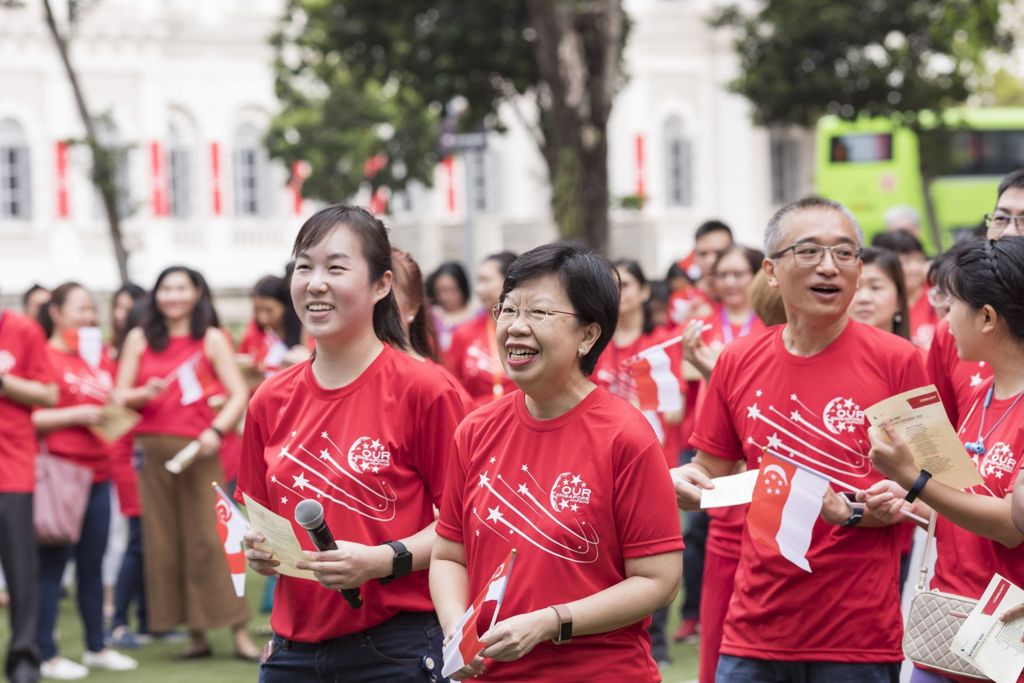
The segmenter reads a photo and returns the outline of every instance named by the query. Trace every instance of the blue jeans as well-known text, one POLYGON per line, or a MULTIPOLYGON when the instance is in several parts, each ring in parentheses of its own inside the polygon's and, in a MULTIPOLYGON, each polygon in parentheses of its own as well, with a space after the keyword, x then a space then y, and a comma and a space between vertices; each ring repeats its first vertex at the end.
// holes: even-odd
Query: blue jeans
POLYGON ((112 621, 112 628, 124 627, 128 626, 130 606, 134 603, 138 622, 137 633, 148 633, 144 577, 141 518, 136 516, 128 518, 128 541, 117 578, 114 602, 115 609, 112 621))
POLYGON ((61 579, 68 560, 73 556, 76 563, 76 597, 83 624, 86 648, 94 653, 104 649, 102 561, 107 545, 111 514, 110 481, 92 484, 85 513, 80 541, 74 546, 39 546, 40 611, 36 637, 42 662, 57 656, 57 647, 53 637, 58 608, 61 579))
POLYGON ((899 679, 900 663, 795 662, 762 660, 722 654, 720 655, 715 679, 716 683, 898 683, 899 679))
POLYGON ((403 612, 383 623, 360 632, 317 643, 301 643, 274 636, 264 652, 259 673, 259 683, 333 683, 341 680, 346 683, 409 682, 423 683, 447 680, 441 677, 443 633, 435 614, 403 612))

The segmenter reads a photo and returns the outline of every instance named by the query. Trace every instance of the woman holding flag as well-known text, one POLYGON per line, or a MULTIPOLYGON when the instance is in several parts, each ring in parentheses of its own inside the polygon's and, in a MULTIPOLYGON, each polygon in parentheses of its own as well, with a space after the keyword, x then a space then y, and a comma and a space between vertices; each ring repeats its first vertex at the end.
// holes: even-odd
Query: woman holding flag
MULTIPOLYGON (((275 635, 265 650, 259 675, 263 683, 321 680, 357 682, 440 680, 442 634, 429 593, 426 573, 435 537, 435 506, 439 506, 453 432, 464 413, 453 383, 428 364, 405 353, 406 342, 393 291, 392 251, 384 224, 363 209, 336 204, 320 210, 305 222, 294 241, 295 270, 291 283, 292 300, 306 330, 317 343, 314 358, 281 371, 260 385, 247 412, 238 494, 292 521, 299 502, 318 501, 323 507, 323 520, 336 539, 337 550, 308 553, 309 560, 287 569, 270 553, 253 546, 266 540, 253 530, 246 537, 247 558, 252 569, 267 576, 280 572, 270 621, 275 635), (305 570, 304 577, 295 577, 294 568, 305 570), (361 595, 361 607, 351 592, 361 595)), ((294 525, 305 548, 313 547, 304 528, 294 525)))
POLYGON ((678 515, 672 508, 672 487, 659 441, 642 414, 589 380, 598 358, 613 335, 619 311, 616 277, 607 261, 575 246, 556 244, 539 247, 518 258, 510 268, 494 315, 501 363, 519 388, 473 413, 457 429, 430 571, 431 595, 450 641, 447 662, 467 662, 453 677, 508 681, 561 681, 568 675, 574 680, 660 680, 645 628, 651 614, 672 600, 680 584, 682 543, 678 515), (518 552, 499 613, 487 602, 475 613, 483 651, 469 646, 475 633, 460 620, 472 598, 484 592, 513 549, 518 552))
POLYGON ((40 309, 39 320, 49 339, 46 349, 58 377, 59 399, 57 407, 36 409, 32 417, 36 431, 45 441, 47 451, 53 455, 90 469, 93 476, 78 543, 74 545, 39 545, 40 610, 37 635, 42 675, 47 678, 68 679, 85 677, 91 668, 120 671, 136 669, 137 661, 104 645, 102 562, 107 545, 111 514, 111 484, 113 444, 107 443, 87 428, 102 422, 104 405, 110 401, 113 382, 114 364, 103 350, 94 301, 90 292, 76 282, 66 282, 53 290, 51 301, 40 309), (86 650, 81 665, 59 655, 54 635, 62 576, 71 556, 75 560, 78 608, 82 619, 86 650), (93 333, 91 341, 80 330, 93 333))
MULTIPOLYGON (((978 600, 996 572, 1018 586, 1024 586, 1024 533, 1014 525, 1012 505, 1013 485, 1024 464, 1024 304, 1020 295, 1024 288, 1024 237, 1006 237, 1000 240, 970 241, 956 248, 938 276, 953 299, 947 321, 962 361, 983 361, 993 369, 993 377, 977 386, 957 432, 979 471, 983 483, 962 491, 930 479, 930 474, 917 467, 903 436, 886 425, 870 432, 872 447, 870 454, 874 466, 889 477, 858 495, 878 518, 900 520, 908 510, 925 517, 937 511, 936 536, 939 542, 932 589, 978 600)), ((911 681, 925 683, 960 679, 916 667, 911 681)))
POLYGON ((152 633, 173 630, 183 623, 190 629, 191 643, 178 657, 185 660, 211 656, 206 634, 208 628, 232 626, 236 656, 254 661, 259 653, 244 627, 250 616, 245 600, 235 595, 213 515, 217 497, 209 482, 224 480, 218 456, 225 435, 233 429, 245 408, 247 391, 227 336, 220 328, 206 280, 196 271, 179 265, 161 271, 151 292, 142 326, 129 332, 122 353, 116 385, 124 404, 140 411, 142 418, 135 431, 144 454, 139 483, 143 509, 143 536, 148 539, 144 553, 148 627, 152 633), (164 465, 193 441, 199 443, 195 461, 178 475, 168 471, 164 465), (222 387, 228 398, 216 414, 207 399, 222 387))

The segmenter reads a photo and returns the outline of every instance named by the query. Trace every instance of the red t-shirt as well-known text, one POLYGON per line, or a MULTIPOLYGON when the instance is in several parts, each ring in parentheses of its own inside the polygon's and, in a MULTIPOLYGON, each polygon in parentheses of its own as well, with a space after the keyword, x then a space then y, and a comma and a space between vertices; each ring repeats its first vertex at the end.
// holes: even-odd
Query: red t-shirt
MULTIPOLYGON (((748 468, 758 468, 763 446, 771 447, 837 478, 862 489, 881 479, 869 461, 868 422, 862 410, 885 398, 928 383, 919 351, 899 336, 850 320, 841 334, 823 351, 807 358, 788 353, 782 340, 783 325, 732 342, 717 361, 692 439, 695 445, 712 456, 746 461, 748 468)), ((900 526, 847 529, 825 523, 816 519, 807 556, 813 573, 807 573, 778 554, 752 541, 744 530, 735 591, 727 614, 721 652, 736 656, 787 661, 902 662, 898 584, 900 526)))
POLYGON ((961 418, 966 415, 975 389, 992 376, 992 368, 983 362, 963 361, 959 358, 954 338, 950 332, 948 322, 943 320, 937 326, 932 344, 927 357, 927 366, 931 381, 937 388, 947 414, 954 426, 958 425, 961 418))
POLYGON ((167 347, 161 351, 154 351, 148 344, 141 357, 135 384, 142 387, 152 377, 169 379, 166 389, 140 409, 141 420, 134 433, 142 435, 153 434, 174 436, 193 439, 212 424, 215 414, 206 399, 220 390, 220 385, 214 379, 213 388, 205 392, 201 400, 182 405, 183 392, 178 376, 185 366, 191 365, 200 380, 216 376, 204 350, 204 338, 194 339, 190 336, 170 338, 167 347))
MULTIPOLYGON (((985 412, 984 427, 986 453, 980 456, 971 454, 984 483, 974 487, 969 491, 976 495, 1002 498, 1011 493, 1018 473, 1024 463, 1024 399, 1014 405, 1014 398, 1001 400, 993 398, 987 411, 983 411, 984 399, 993 382, 991 378, 974 390, 968 412, 958 432, 963 444, 977 440, 981 429, 982 413, 985 412)), ((957 526, 940 515, 936 528, 937 549, 935 574, 931 586, 939 590, 979 599, 995 573, 999 573, 1018 586, 1024 585, 1024 544, 1011 549, 996 541, 985 538, 957 526)))
MULTIPOLYGON (((58 409, 81 405, 105 405, 113 385, 113 376, 116 371, 115 363, 105 354, 101 355, 100 366, 94 369, 76 353, 61 351, 47 344, 46 348, 51 363, 57 375, 59 391, 58 409)), ((112 473, 112 446, 99 438, 83 425, 49 432, 45 438, 47 449, 52 453, 94 470, 94 482, 109 481, 112 473)))
POLYGON ((909 309, 909 319, 911 339, 915 346, 927 350, 931 346, 939 320, 928 299, 927 293, 922 293, 915 304, 909 309))
MULTIPOLYGON (((31 408, 15 402, 4 396, 0 397, 0 493, 31 493, 35 487, 35 457, 38 450, 38 445, 31 417, 31 408)), ((49 384, 56 381, 55 373, 50 363, 44 333, 34 320, 8 310, 0 310, 0 375, 8 375, 49 384)))
MULTIPOLYGON (((456 392, 428 366, 387 346, 357 380, 340 389, 326 390, 316 383, 309 360, 281 371, 260 385, 249 405, 236 496, 240 501, 242 492, 290 521, 297 503, 306 498, 318 499, 325 506, 325 518, 336 539, 374 545, 411 536, 435 520, 434 507, 439 505, 454 430, 464 413, 456 392)), ((418 571, 384 586, 374 579, 361 586, 364 606, 353 610, 340 594, 311 581, 281 575, 277 585, 271 622, 274 632, 285 638, 310 643, 361 631, 390 619, 401 611, 433 612, 425 571, 418 571)), ((305 530, 292 524, 304 549, 315 550, 305 530)))
MULTIPOLYGON (((458 429, 437 531, 440 536, 465 546, 471 596, 477 595, 513 546, 518 551, 499 619, 587 597, 625 579, 625 560, 682 550, 683 545, 673 489, 658 440, 643 416, 600 387, 595 389, 566 414, 552 420, 537 420, 526 410, 524 395, 517 391, 470 414, 458 429)), ((568 648, 544 641, 517 662, 488 662, 486 680, 507 681, 621 680, 656 681, 661 679, 651 655, 646 620, 600 635, 576 637, 568 648)))
MULTIPOLYGON (((597 385, 635 406, 638 405, 636 383, 629 370, 629 363, 640 352, 667 340, 672 336, 665 328, 657 328, 648 334, 643 334, 627 346, 616 346, 612 340, 598 358, 591 380, 597 385)), ((654 429, 661 442, 668 466, 675 467, 678 463, 679 452, 682 446, 681 437, 681 424, 667 424, 663 415, 654 411, 641 411, 654 429)), ((670 360, 672 372, 680 383, 685 409, 686 385, 681 376, 682 348, 681 343, 665 347, 664 351, 670 360)))
POLYGON ((451 371, 473 398, 475 407, 484 405, 498 397, 516 390, 516 386, 506 375, 497 354, 495 334, 495 324, 489 312, 485 312, 459 327, 453 332, 451 345, 447 357, 451 371))

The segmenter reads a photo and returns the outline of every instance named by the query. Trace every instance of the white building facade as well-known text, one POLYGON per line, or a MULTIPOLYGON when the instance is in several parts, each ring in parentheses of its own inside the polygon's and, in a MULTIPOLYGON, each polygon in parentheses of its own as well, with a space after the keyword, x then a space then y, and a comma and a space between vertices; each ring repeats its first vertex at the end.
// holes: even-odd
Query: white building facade
MULTIPOLYGON (((101 126, 106 141, 126 146, 124 169, 120 175, 132 279, 147 287, 163 267, 178 262, 200 269, 215 288, 247 288, 263 274, 282 272, 295 232, 315 206, 298 198, 287 169, 268 159, 259 142, 276 108, 268 38, 282 9, 282 0, 99 0, 76 25, 71 55, 94 115, 107 115, 101 126)), ((706 218, 721 218, 733 226, 740 241, 757 247, 764 223, 776 205, 810 190, 812 145, 806 133, 774 133, 752 126, 746 102, 726 89, 737 68, 729 37, 709 28, 705 21, 713 0, 626 0, 634 23, 626 55, 628 82, 617 98, 609 130, 612 197, 644 196, 642 210, 613 209, 611 255, 637 258, 655 279, 692 246, 692 230, 706 218)), ((89 153, 72 141, 84 134, 71 90, 37 2, 28 1, 23 9, 0 9, 0 292, 9 297, 36 282, 51 286, 72 278, 100 291, 116 288, 118 279, 101 204, 89 178, 89 153)), ((415 187, 391 199, 389 222, 394 243, 412 252, 426 271, 447 259, 475 259, 502 249, 523 250, 557 237, 549 211, 547 170, 529 134, 510 112, 502 112, 509 133, 491 137, 487 151, 458 157, 437 167, 434 187, 415 187)), ((64 0, 51 0, 59 17, 68 16, 64 0)))

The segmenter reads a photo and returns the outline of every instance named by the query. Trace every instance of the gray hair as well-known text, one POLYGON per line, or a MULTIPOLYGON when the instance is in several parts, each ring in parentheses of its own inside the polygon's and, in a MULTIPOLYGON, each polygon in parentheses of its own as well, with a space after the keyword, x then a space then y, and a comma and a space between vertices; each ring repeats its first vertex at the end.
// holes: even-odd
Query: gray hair
POLYGON ((897 205, 886 210, 883 216, 883 223, 888 230, 892 223, 903 220, 912 221, 916 226, 921 224, 920 214, 915 208, 905 205, 897 205))
POLYGON ((856 232, 858 246, 862 246, 864 242, 863 232, 858 222, 849 209, 839 202, 818 196, 808 196, 792 202, 780 208, 770 219, 764 232, 764 245, 765 255, 769 258, 778 251, 782 237, 782 222, 789 215, 805 209, 823 208, 834 210, 844 215, 852 224, 856 232))

